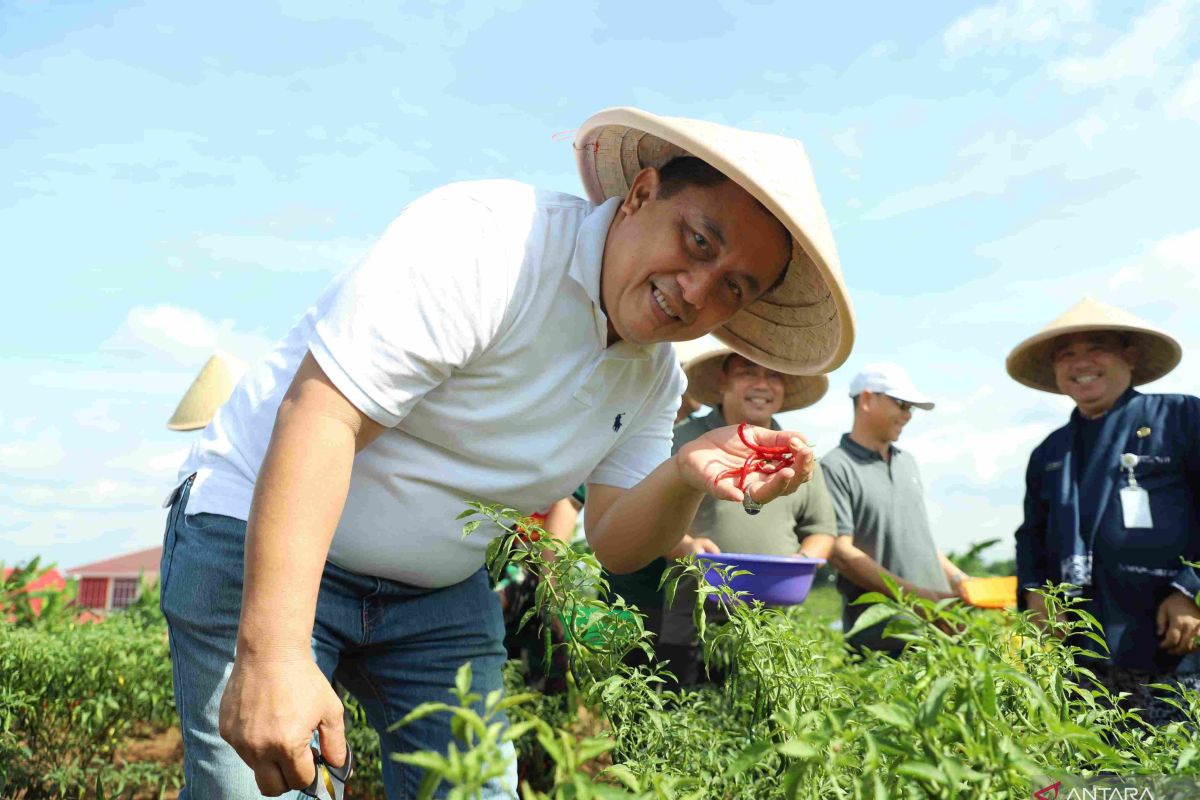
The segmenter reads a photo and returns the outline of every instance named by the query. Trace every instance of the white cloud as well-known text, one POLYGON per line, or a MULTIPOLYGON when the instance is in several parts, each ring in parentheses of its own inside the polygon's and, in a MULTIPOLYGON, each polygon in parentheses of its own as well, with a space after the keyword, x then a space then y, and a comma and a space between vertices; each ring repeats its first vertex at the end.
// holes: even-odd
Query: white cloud
POLYGON ((1191 66, 1184 80, 1180 83, 1166 105, 1165 112, 1168 119, 1189 119, 1200 124, 1200 61, 1196 61, 1191 66))
POLYGON ((843 131, 833 134, 831 138, 836 148, 844 155, 848 158, 855 159, 860 159, 864 156, 857 139, 857 129, 852 127, 843 131))
POLYGON ((96 399, 86 406, 72 412, 72 417, 83 429, 94 430, 104 433, 112 433, 120 430, 121 426, 111 415, 113 404, 111 400, 103 399, 96 399))
MULTIPOLYGON (((1153 322, 1174 332, 1180 331, 1195 332, 1196 328, 1194 309, 1200 304, 1200 227, 1180 234, 1169 236, 1151 245, 1142 256, 1115 269, 1109 278, 1102 299, 1137 312, 1138 308, 1153 307, 1153 322)), ((1196 392, 1194 385, 1186 391, 1196 392)), ((1175 333, 1179 338, 1186 340, 1185 336, 1175 333)))
POLYGON ((1092 113, 1075 123, 1074 128, 1080 139, 1088 149, 1092 148, 1096 138, 1108 130, 1108 124, 1096 113, 1092 113))
POLYGON ((338 237, 320 240, 293 239, 263 235, 203 234, 194 239, 194 244, 207 260, 213 262, 229 262, 283 272, 335 272, 353 264, 362 258, 377 238, 338 237))
POLYGON ((255 361, 270 348, 272 340, 258 333, 247 333, 236 330, 233 320, 214 321, 195 310, 164 304, 153 306, 137 306, 130 310, 116 332, 101 345, 101 351, 142 359, 150 358, 164 365, 178 365, 197 370, 215 350, 225 350, 245 363, 255 361))
POLYGON ((955 20, 943 33, 943 43, 948 54, 955 55, 974 49, 994 51, 1016 42, 1031 44, 1065 37, 1077 24, 1089 22, 1092 17, 1091 3, 1087 0, 1047 3, 1036 0, 1007 0, 993 5, 982 6, 955 20))
POLYGON ((216 324, 203 315, 193 310, 164 304, 155 306, 138 306, 130 310, 119 329, 100 346, 102 350, 139 355, 163 355, 173 362, 185 365, 202 361, 216 346, 218 329, 216 324))
POLYGON ((107 461, 103 466, 107 469, 118 469, 168 482, 173 479, 190 449, 190 445, 150 444, 143 443, 107 461))
POLYGON ((40 430, 34 436, 6 442, 0 443, 0 469, 21 472, 51 470, 62 464, 65 456, 61 433, 57 427, 51 426, 40 430))
POLYGON ((1135 21, 1128 33, 1118 39, 1102 54, 1092 57, 1074 57, 1065 59, 1050 65, 1049 72, 1069 89, 1087 88, 1131 78, 1152 79, 1168 60, 1166 56, 1187 32, 1191 14, 1191 0, 1166 0, 1151 9, 1135 21))

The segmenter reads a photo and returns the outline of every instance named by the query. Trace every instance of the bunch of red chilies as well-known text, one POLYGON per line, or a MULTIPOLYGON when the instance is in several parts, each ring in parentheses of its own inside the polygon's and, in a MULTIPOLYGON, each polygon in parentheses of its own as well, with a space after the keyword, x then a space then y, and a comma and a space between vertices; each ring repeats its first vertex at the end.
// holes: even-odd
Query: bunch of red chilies
POLYGON ((751 451, 740 468, 726 470, 717 476, 717 481, 736 476, 736 485, 739 490, 744 490, 746 478, 754 472, 770 475, 792 465, 794 461, 794 455, 788 446, 772 447, 764 446, 750 440, 745 433, 746 423, 742 422, 738 427, 739 438, 751 451))

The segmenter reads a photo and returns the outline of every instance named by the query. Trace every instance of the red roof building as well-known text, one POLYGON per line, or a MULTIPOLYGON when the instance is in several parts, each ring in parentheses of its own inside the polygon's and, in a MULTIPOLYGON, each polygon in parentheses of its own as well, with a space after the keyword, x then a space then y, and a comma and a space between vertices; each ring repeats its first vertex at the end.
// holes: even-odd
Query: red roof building
POLYGON ((80 607, 104 610, 120 609, 132 604, 140 594, 141 579, 157 580, 162 552, 162 547, 155 547, 69 569, 67 574, 79 580, 76 602, 80 607))

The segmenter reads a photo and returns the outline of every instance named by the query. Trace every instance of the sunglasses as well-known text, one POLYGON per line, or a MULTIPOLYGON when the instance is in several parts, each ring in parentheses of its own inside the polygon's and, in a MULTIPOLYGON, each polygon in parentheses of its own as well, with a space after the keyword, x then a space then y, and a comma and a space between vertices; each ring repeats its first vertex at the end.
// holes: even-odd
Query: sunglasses
POLYGON ((916 404, 911 402, 898 399, 889 395, 885 395, 903 412, 911 412, 916 406, 916 404))

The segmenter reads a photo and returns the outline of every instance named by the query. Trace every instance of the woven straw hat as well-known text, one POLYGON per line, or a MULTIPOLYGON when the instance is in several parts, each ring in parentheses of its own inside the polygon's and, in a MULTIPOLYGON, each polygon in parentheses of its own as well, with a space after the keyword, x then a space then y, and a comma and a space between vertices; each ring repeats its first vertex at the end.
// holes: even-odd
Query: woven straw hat
POLYGON ((784 283, 742 311, 713 333, 733 350, 759 364, 789 374, 813 374, 829 372, 841 365, 850 353, 854 338, 853 312, 843 280, 831 230, 802 144, 794 139, 737 129, 710 122, 676 117, 662 117, 634 108, 623 107, 604 110, 588 119, 575 135, 577 162, 588 197, 595 202, 627 194, 634 176, 645 167, 660 167, 676 156, 689 155, 702 159, 744 188, 789 229, 794 241, 793 254, 784 283))
POLYGON ((168 429, 178 431, 190 431, 205 428, 218 409, 229 397, 237 380, 246 368, 236 359, 223 353, 216 353, 208 359, 179 403, 167 424, 168 429))
POLYGON ((1138 351, 1138 360, 1132 371, 1132 383, 1139 386, 1167 375, 1181 361, 1182 349, 1173 337, 1125 310, 1086 297, 1036 334, 1017 345, 1007 358, 1006 367, 1009 375, 1022 384, 1040 390, 1060 394, 1054 375, 1052 359, 1058 338, 1071 334, 1093 332, 1116 332, 1126 335, 1138 351))
MULTIPOLYGON (((726 358, 735 352, 730 348, 713 341, 715 345, 693 356, 683 366, 688 382, 687 394, 704 405, 714 407, 722 403, 722 394, 719 388, 719 377, 726 358)), ((802 376, 798 375, 785 375, 785 393, 780 412, 793 410, 810 406, 822 398, 828 390, 829 380, 825 375, 802 376)))

